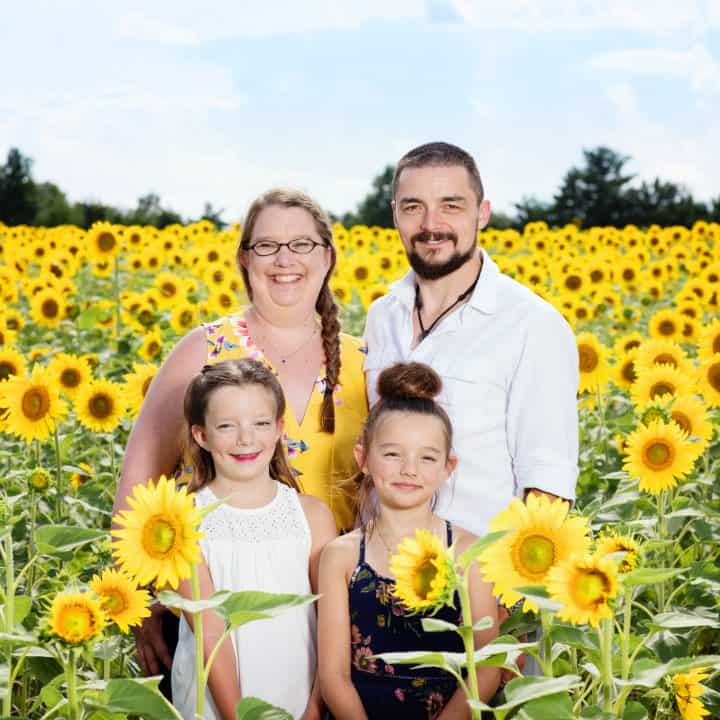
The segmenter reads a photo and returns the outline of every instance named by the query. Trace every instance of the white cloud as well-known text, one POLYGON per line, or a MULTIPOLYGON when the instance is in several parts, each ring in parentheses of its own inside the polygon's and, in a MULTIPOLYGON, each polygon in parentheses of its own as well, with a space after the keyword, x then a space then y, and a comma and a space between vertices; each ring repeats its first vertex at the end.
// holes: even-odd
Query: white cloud
POLYGON ((631 49, 594 55, 587 62, 593 67, 601 69, 620 71, 624 73, 652 75, 673 76, 685 78, 690 82, 694 92, 711 94, 720 93, 720 64, 702 44, 696 44, 687 50, 681 51, 650 48, 631 49))
POLYGON ((702 11, 697 0, 681 2, 674 0, 585 0, 506 0, 502 3, 491 0, 453 0, 455 9, 467 23, 487 30, 502 28, 526 32, 591 31, 605 28, 634 31, 646 34, 678 33, 688 30, 701 33, 708 13, 702 11))

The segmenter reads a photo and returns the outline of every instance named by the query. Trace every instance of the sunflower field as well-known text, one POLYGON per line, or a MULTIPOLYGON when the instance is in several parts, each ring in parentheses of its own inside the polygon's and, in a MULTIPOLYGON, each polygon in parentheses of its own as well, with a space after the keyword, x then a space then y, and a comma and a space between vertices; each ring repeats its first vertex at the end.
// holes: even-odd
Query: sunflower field
MULTIPOLYGON (((567 504, 512 506, 493 521, 498 539, 475 557, 506 606, 522 600, 524 611, 510 615, 496 642, 477 652, 475 660, 514 669, 521 652, 538 662, 539 675, 510 680, 499 703, 482 717, 622 719, 720 717, 720 617, 720 224, 696 223, 693 227, 549 228, 542 222, 527 225, 523 232, 486 230, 477 238, 502 269, 555 306, 575 330, 579 354, 580 473, 577 505, 568 513, 567 504)), ((128 433, 162 359, 188 329, 232 311, 245 299, 234 260, 239 228, 219 232, 208 222, 159 229, 97 223, 88 231, 69 226, 50 229, 0 226, 0 713, 0 718, 177 718, 157 691, 157 680, 140 678, 131 629, 149 614, 150 595, 130 567, 116 571, 114 561, 132 557, 130 516, 113 542, 110 525, 115 486, 128 433)), ((395 230, 335 225, 338 265, 330 286, 342 308, 344 330, 360 336, 367 306, 409 269, 395 230)), ((176 498, 174 485, 162 479, 146 493, 162 493, 167 508, 189 518, 186 498, 176 498)), ((171 569, 160 566, 161 582, 174 579, 193 554, 171 569)))

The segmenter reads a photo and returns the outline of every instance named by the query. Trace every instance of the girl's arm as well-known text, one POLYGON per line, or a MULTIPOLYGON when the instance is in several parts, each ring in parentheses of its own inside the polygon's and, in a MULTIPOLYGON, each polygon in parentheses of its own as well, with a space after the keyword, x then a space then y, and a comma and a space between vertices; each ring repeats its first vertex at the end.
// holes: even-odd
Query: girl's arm
MULTIPOLYGON (((237 671, 237 663, 231 638, 227 637, 215 657, 208 678, 208 687, 222 720, 236 720, 235 708, 241 697, 241 693, 237 671)), ((212 610, 202 612, 204 659, 205 663, 226 628, 225 621, 212 610)), ((215 590, 208 567, 204 561, 200 561, 198 569, 200 596, 203 600, 210 597, 215 590)), ((192 595, 190 580, 180 581, 178 592, 189 599, 192 595)), ((184 613, 190 626, 194 631, 194 618, 192 614, 184 613)))
POLYGON ((357 549, 350 536, 346 535, 330 543, 323 551, 320 564, 320 589, 321 597, 318 603, 318 627, 319 677, 323 697, 336 720, 368 720, 359 696, 351 680, 351 641, 348 593, 348 579, 357 558, 357 549))
MULTIPOLYGON (((490 616, 495 624, 489 629, 474 633, 474 646, 477 651, 498 636, 498 624, 497 603, 492 593, 492 585, 484 582, 477 563, 473 563, 469 570, 469 589, 472 619, 473 624, 484 617, 490 616)), ((501 672, 499 668, 479 666, 476 671, 479 699, 486 703, 493 697, 499 686, 501 672)), ((471 714, 462 688, 458 688, 437 720, 453 720, 470 718, 471 714)), ((470 546, 477 538, 469 533, 464 532, 456 550, 457 556, 470 546)))
MULTIPOLYGON (((319 591, 319 575, 320 557, 325 546, 337 536, 334 519, 329 509, 321 500, 309 495, 300 495, 300 501, 306 516, 311 531, 312 541, 309 562, 309 575, 312 592, 316 595, 319 591)), ((301 720, 320 720, 323 713, 323 704, 318 676, 316 672, 311 694, 301 720)))

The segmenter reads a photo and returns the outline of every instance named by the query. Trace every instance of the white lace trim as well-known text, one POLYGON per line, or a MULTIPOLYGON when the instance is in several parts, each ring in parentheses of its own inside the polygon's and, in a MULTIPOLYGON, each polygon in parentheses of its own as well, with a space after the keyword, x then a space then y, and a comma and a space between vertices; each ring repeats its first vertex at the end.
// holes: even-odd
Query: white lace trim
MULTIPOLYGON (((305 515, 295 490, 278 482, 276 497, 265 506, 253 509, 241 509, 224 504, 207 514, 203 519, 201 526, 205 540, 215 540, 257 543, 292 538, 309 538, 310 532, 305 515)), ((195 494, 195 503, 200 509, 217 502, 217 498, 208 487, 204 487, 195 494)))

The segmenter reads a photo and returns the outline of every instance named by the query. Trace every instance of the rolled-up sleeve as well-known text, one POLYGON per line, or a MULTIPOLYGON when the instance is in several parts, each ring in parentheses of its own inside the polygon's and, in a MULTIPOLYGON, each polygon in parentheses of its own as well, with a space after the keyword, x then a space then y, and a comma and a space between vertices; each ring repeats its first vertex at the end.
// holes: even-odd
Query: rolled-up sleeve
POLYGON ((577 394, 579 375, 577 347, 573 333, 566 321, 554 309, 546 308, 534 318, 527 332, 523 349, 509 388, 507 407, 507 436, 517 490, 521 497, 526 489, 533 488, 571 500, 575 499, 576 484, 578 472, 578 431, 577 394))

